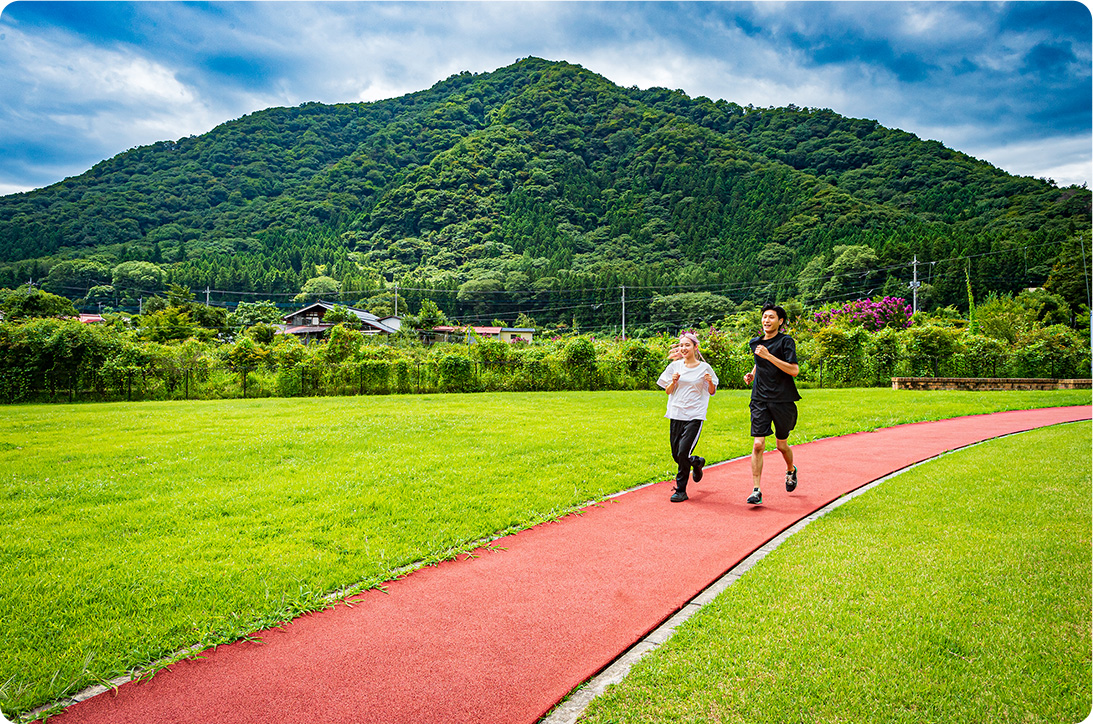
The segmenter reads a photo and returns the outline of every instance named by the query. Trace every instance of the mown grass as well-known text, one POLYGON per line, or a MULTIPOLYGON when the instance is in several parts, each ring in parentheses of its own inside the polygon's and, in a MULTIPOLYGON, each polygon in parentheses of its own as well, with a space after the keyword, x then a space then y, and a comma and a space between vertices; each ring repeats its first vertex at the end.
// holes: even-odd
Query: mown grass
POLYGON ((750 724, 924 722, 981 723, 1084 721, 1091 708, 1091 436, 1088 422, 1011 436, 948 455, 890 480, 830 513, 789 539, 678 630, 676 636, 633 668, 627 679, 590 704, 582 723, 746 722, 750 724))
MULTIPOLYGON (((324 604, 324 594, 349 586, 378 584, 406 565, 442 559, 487 536, 554 518, 594 498, 671 475, 663 394, 638 392, 575 392, 292 399, 6 407, 0 423, 0 528, 0 709, 13 715, 192 645, 225 642, 324 604)), ((915 421, 1018 408, 1089 403, 1088 392, 945 393, 873 390, 807 390, 796 441, 915 421)), ((747 393, 725 390, 715 398, 699 449, 711 462, 747 453, 747 393)))

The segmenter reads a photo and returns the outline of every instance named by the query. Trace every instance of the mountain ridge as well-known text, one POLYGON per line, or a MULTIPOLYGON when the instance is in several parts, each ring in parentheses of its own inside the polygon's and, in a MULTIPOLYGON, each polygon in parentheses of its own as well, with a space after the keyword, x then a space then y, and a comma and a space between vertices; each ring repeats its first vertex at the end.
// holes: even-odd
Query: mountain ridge
MULTIPOLYGON (((48 188, 0 198, 0 285, 12 285, 28 272, 42 275, 63 258, 98 258, 103 265, 137 259, 162 265, 169 281, 190 287, 285 296, 319 273, 337 278, 345 289, 378 291, 388 284, 449 291, 448 312, 461 312, 453 293, 470 282, 494 292, 643 286, 714 288, 735 301, 773 296, 823 303, 826 277, 812 284, 800 276, 818 257, 821 278, 835 261, 837 247, 868 247, 875 255, 864 263, 883 270, 844 294, 906 290, 905 267, 916 254, 922 261, 985 258, 991 263, 967 262, 976 292, 1007 291, 1043 284, 1066 239, 1089 228, 1089 191, 1011 175, 941 144, 825 109, 746 107, 660 88, 623 88, 578 65, 529 57, 490 73, 453 75, 428 89, 384 101, 269 108, 223 124, 202 135, 133 148, 48 188), (1017 274, 1016 249, 1026 269, 1017 274)), ((957 303, 967 294, 954 270, 934 289, 937 303, 957 303)), ((519 301, 498 312, 519 312, 519 301)))

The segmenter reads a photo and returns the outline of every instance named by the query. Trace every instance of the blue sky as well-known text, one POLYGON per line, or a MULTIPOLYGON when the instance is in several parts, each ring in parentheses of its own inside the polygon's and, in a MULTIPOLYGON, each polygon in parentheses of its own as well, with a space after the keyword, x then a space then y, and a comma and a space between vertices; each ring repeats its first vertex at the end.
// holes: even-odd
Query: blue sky
POLYGON ((546 2, 246 2, 224 3, 14 2, 3 7, 0 23, 0 195, 28 190, 82 173, 97 162, 135 146, 207 132, 216 125, 262 108, 318 101, 327 103, 380 100, 423 89, 460 71, 488 72, 530 55, 580 64, 622 86, 662 86, 743 104, 827 107, 847 116, 868 118, 933 139, 1019 175, 1054 178, 1060 185, 1091 183, 1092 109, 1091 11, 1082 3, 1023 1, 1010 3, 946 2, 546 2))

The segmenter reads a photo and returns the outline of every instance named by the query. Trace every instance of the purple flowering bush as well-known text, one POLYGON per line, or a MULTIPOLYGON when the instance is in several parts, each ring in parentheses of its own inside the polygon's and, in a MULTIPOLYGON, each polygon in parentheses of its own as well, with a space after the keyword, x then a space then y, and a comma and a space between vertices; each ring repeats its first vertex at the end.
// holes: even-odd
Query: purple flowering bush
POLYGON ((904 329, 911 326, 912 310, 904 298, 886 296, 882 298, 862 299, 837 307, 819 311, 814 313, 814 319, 824 327, 837 322, 853 326, 860 326, 871 332, 876 332, 885 328, 904 329))

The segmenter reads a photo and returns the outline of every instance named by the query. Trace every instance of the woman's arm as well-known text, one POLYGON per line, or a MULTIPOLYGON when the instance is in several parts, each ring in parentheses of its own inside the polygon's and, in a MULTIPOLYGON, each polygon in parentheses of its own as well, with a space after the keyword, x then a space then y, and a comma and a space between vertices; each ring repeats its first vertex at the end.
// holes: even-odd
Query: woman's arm
POLYGON ((681 375, 677 372, 673 374, 671 383, 665 388, 666 393, 669 395, 673 394, 677 386, 678 381, 681 375))

